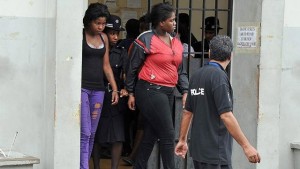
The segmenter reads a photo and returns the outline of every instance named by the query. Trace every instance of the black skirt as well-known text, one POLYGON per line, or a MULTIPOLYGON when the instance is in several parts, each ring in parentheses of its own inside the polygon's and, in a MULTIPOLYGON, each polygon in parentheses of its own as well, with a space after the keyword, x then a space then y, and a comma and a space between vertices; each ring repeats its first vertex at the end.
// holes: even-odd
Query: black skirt
POLYGON ((95 137, 95 141, 100 144, 106 143, 123 142, 125 141, 124 120, 124 107, 126 103, 125 100, 128 100, 125 98, 121 98, 119 99, 119 103, 116 105, 111 105, 111 99, 112 93, 107 91, 104 98, 104 101, 102 110, 95 137))

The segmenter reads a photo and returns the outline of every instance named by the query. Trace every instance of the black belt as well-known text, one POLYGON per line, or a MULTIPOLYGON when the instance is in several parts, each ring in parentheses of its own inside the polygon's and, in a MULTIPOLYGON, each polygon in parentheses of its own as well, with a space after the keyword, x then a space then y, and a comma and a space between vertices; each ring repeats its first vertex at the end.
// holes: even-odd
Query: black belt
POLYGON ((139 81, 145 84, 156 87, 157 89, 164 88, 173 89, 176 87, 170 87, 156 84, 150 82, 140 79, 139 80, 139 81))

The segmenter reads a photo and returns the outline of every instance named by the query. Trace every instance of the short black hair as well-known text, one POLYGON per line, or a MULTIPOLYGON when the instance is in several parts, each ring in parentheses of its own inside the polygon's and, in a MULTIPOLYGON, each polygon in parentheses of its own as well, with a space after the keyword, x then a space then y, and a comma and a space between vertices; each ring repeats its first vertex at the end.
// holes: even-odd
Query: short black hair
POLYGON ((149 20, 149 13, 145 14, 139 18, 139 22, 147 22, 148 24, 149 20))
POLYGON ((151 20, 150 15, 150 13, 147 13, 145 14, 139 18, 139 24, 140 22, 139 27, 139 28, 141 34, 143 31, 149 30, 151 20))
POLYGON ((180 35, 180 39, 182 43, 187 43, 188 45, 189 41, 188 39, 189 37, 189 30, 187 26, 183 24, 179 24, 178 27, 178 32, 180 35))
POLYGON ((178 32, 180 35, 180 39, 182 43, 187 43, 188 45, 189 41, 188 39, 189 37, 189 15, 185 13, 179 13, 178 22, 178 32))
POLYGON ((179 24, 183 24, 187 26, 188 28, 190 25, 189 18, 189 14, 185 13, 179 13, 178 17, 179 17, 178 21, 179 19, 179 24))
POLYGON ((140 24, 139 20, 135 19, 130 19, 126 22, 125 26, 128 39, 129 38, 135 38, 140 34, 139 29, 140 24))
POLYGON ((223 35, 218 35, 214 37, 213 38, 210 42, 209 48, 210 50, 210 59, 212 59, 218 61, 224 61, 228 59, 230 59, 232 51, 233 51, 233 44, 231 39, 230 38, 230 37, 223 35))
POLYGON ((173 12, 175 12, 175 11, 174 7, 168 2, 164 2, 166 3, 159 3, 153 6, 151 10, 150 18, 151 18, 152 27, 154 27, 158 26, 159 22, 165 21, 166 20, 171 17, 173 12))
POLYGON ((107 20, 110 16, 110 13, 106 5, 96 2, 98 3, 92 3, 87 7, 89 8, 85 11, 85 15, 83 19, 84 28, 87 28, 92 21, 95 20, 100 17, 105 17, 107 20))

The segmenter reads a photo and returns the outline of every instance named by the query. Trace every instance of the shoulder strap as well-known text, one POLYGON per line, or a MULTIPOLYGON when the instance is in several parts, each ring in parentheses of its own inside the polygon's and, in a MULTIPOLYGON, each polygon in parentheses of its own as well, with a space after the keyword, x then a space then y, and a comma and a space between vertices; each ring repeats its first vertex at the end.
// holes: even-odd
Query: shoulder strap
POLYGON ((105 42, 103 38, 102 33, 99 34, 99 35, 103 43, 105 49, 106 45, 105 47, 105 42))

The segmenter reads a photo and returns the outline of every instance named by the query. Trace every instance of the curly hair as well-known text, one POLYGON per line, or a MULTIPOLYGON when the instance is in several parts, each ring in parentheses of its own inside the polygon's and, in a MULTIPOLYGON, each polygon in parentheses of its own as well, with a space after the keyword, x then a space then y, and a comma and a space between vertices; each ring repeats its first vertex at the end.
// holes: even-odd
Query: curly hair
POLYGON ((110 13, 107 6, 101 3, 91 3, 88 7, 88 8, 85 13, 85 15, 83 19, 84 28, 87 28, 92 21, 95 20, 100 17, 105 17, 107 20, 110 16, 110 13))
POLYGON ((223 35, 216 35, 210 42, 209 48, 210 50, 210 59, 211 59, 219 61, 224 61, 228 59, 230 59, 232 51, 233 51, 233 44, 231 39, 230 38, 230 37, 223 35))
POLYGON ((140 24, 139 20, 135 19, 130 19, 126 22, 125 26, 127 35, 127 37, 134 38, 135 38, 140 34, 139 30, 140 24))
POLYGON ((160 22, 164 21, 171 17, 173 12, 175 12, 175 11, 174 7, 167 2, 163 3, 159 3, 153 6, 151 10, 150 17, 151 22, 153 27, 155 28, 159 23, 160 22))

